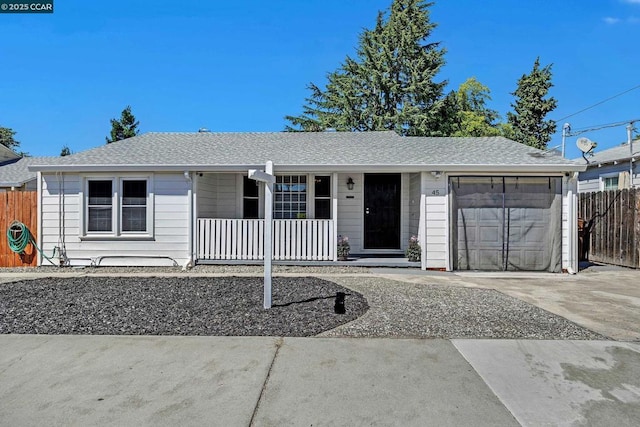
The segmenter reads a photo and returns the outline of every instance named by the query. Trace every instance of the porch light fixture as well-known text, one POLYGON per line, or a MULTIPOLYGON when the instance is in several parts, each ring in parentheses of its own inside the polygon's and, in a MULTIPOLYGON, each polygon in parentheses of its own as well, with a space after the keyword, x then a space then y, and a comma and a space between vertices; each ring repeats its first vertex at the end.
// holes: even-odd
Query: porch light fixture
POLYGON ((432 176, 436 179, 439 179, 441 176, 442 172, 440 171, 431 171, 432 176))
POLYGON ((355 184, 352 178, 350 177, 349 177, 346 184, 347 184, 347 187, 350 191, 354 189, 354 184, 355 184))

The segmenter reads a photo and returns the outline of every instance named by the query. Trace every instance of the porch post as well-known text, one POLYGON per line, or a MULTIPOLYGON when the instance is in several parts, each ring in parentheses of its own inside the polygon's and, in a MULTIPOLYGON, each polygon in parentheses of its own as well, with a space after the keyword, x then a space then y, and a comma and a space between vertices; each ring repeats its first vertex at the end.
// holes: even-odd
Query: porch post
POLYGON ((421 250, 421 269, 426 271, 427 265, 426 235, 426 196, 425 192, 426 186, 426 172, 421 172, 420 187, 420 195, 419 218, 418 239, 420 244, 421 250))
POLYGON ((331 192, 332 196, 332 216, 333 220, 332 241, 330 250, 332 254, 332 258, 335 263, 337 260, 337 238, 338 234, 337 230, 338 224, 338 173, 334 172, 332 175, 331 180, 332 188, 331 192))

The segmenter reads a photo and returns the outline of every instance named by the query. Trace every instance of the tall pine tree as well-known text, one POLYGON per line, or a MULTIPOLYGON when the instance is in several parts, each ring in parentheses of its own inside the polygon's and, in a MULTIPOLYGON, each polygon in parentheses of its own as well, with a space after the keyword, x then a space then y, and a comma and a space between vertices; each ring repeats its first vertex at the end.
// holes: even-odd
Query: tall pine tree
POLYGON ((110 143, 132 137, 138 135, 139 131, 137 128, 139 123, 131 111, 131 107, 128 106, 122 111, 120 120, 114 119, 110 119, 112 128, 110 134, 110 138, 106 137, 106 142, 110 143))
POLYGON ((439 48, 439 43, 427 41, 436 25, 429 21, 429 7, 433 4, 420 0, 393 0, 388 16, 382 12, 378 14, 377 22, 374 30, 366 30, 361 34, 356 59, 347 57, 339 69, 328 74, 326 88, 322 89, 313 83, 309 85, 311 96, 306 99, 302 115, 284 117, 290 124, 286 129, 292 131, 320 131, 330 128, 342 131, 393 130, 403 135, 444 135, 450 118, 442 92, 447 82, 433 82, 444 63, 444 49, 439 48))
POLYGON ((517 89, 513 94, 516 98, 513 105, 514 111, 507 114, 508 119, 512 132, 511 137, 518 142, 540 149, 545 149, 556 129, 556 123, 552 120, 544 120, 547 115, 557 107, 557 100, 552 97, 547 97, 549 89, 553 86, 552 81, 551 64, 543 68, 540 67, 539 56, 535 61, 531 73, 523 75, 518 81, 517 89))

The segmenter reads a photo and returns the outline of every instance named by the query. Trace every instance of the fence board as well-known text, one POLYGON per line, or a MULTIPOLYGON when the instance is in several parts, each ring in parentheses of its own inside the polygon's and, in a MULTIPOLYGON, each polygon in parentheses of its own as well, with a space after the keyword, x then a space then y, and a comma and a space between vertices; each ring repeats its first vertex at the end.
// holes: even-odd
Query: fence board
POLYGON ((25 224, 37 242, 37 191, 7 191, 0 194, 0 223, 3 235, 0 239, 0 267, 25 267, 37 265, 37 251, 33 245, 28 245, 24 254, 18 255, 10 250, 6 233, 11 223, 15 220, 19 221, 25 224))
POLYGON ((583 243, 588 247, 588 260, 636 268, 640 267, 640 227, 638 213, 640 192, 635 189, 616 190, 581 194, 579 200, 579 217, 584 220, 583 243))

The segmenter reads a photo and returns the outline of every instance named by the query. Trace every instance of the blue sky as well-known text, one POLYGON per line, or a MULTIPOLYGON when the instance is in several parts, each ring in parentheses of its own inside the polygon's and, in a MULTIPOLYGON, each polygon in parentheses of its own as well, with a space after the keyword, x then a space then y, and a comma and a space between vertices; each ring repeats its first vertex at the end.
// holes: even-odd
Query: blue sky
MULTIPOLYGON (((0 125, 15 129, 22 149, 33 155, 58 155, 65 144, 75 152, 102 145, 110 129, 109 119, 116 117, 129 104, 140 123, 141 131, 195 131, 203 126, 214 131, 280 131, 285 127, 284 115, 301 113, 309 82, 323 84, 326 73, 335 70, 348 54, 353 55, 361 29, 374 27, 377 11, 387 9, 392 0, 344 0, 126 1, 97 2, 82 0, 56 0, 54 14, 0 14, 0 125)), ((490 88, 492 99, 490 106, 506 117, 519 76, 530 71, 537 55, 543 65, 553 63, 553 96, 558 99, 558 107, 549 117, 560 119, 640 84, 640 54, 637 49, 640 29, 640 0, 437 0, 431 10, 432 21, 439 24, 432 37, 447 49, 446 63, 438 80, 448 80, 450 91, 472 75, 490 88)), ((640 88, 558 123, 569 122, 574 130, 640 118, 640 88)), ((627 140, 624 125, 582 134, 597 142, 599 151, 627 140)), ((578 156, 574 137, 567 139, 567 156, 578 156)), ((549 146, 561 143, 559 131, 549 146)))

